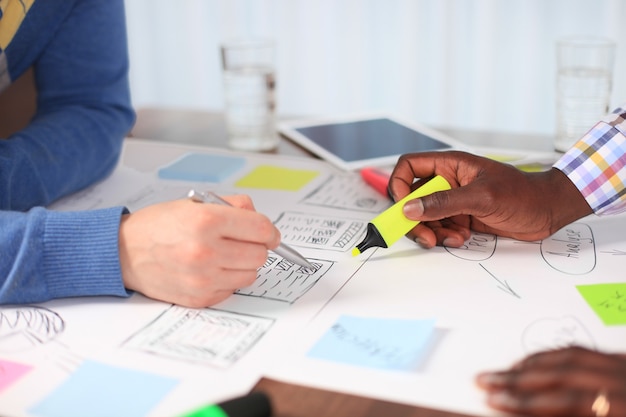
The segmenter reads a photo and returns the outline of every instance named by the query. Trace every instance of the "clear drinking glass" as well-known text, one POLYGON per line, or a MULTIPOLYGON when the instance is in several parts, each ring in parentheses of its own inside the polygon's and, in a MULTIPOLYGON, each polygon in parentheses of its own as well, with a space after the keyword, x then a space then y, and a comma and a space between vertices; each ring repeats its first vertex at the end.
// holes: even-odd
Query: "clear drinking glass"
POLYGON ((223 43, 221 47, 226 122, 229 142, 229 146, 234 149, 249 151, 264 151, 273 149, 278 145, 279 137, 276 131, 276 77, 274 61, 275 49, 274 41, 268 40, 254 39, 252 40, 239 40, 223 43))
POLYGON ((556 138, 554 146, 557 151, 565 152, 572 146, 603 116, 608 113, 612 86, 612 74, 615 55, 615 43, 608 39, 584 36, 578 36, 560 39, 556 44, 557 64, 556 114, 557 118, 556 138))

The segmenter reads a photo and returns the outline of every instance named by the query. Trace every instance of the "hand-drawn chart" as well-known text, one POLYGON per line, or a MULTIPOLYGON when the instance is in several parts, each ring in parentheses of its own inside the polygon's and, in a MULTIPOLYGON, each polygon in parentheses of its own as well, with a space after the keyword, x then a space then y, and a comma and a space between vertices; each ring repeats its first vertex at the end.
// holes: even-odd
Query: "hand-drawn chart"
POLYGON ((321 277, 331 268, 333 262, 313 259, 308 260, 316 269, 302 267, 275 255, 270 255, 264 265, 258 270, 256 279, 253 285, 237 290, 237 294, 293 303, 303 295, 318 282, 321 277))
POLYGON ((320 249, 339 251, 345 252, 357 244, 357 240, 364 232, 366 226, 366 222, 357 220, 318 215, 306 213, 290 212, 283 212, 275 223, 276 227, 280 230, 283 241, 297 246, 320 249))
POLYGON ((366 185, 358 175, 348 174, 343 175, 333 175, 324 183, 304 198, 303 202, 306 204, 355 211, 359 211, 375 213, 381 212, 388 208, 391 204, 389 200, 383 197, 370 187, 366 185))
POLYGON ((220 368, 225 368, 233 364, 255 345, 274 323, 274 319, 247 315, 211 309, 189 309, 177 306, 172 306, 152 322, 132 336, 122 346, 137 349, 175 359, 197 362, 220 368))

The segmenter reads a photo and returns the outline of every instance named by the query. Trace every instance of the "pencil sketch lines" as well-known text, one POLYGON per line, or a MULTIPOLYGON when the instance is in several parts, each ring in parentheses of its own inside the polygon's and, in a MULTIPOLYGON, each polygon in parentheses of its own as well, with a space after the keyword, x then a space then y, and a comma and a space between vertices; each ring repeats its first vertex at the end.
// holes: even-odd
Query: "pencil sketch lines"
POLYGON ((472 232, 470 237, 460 248, 445 247, 446 251, 459 258, 472 261, 483 261, 492 257, 495 252, 497 244, 497 235, 474 232, 472 232))
POLYGON ((65 324, 62 318, 56 313, 51 310, 42 307, 30 306, 21 306, 19 307, 6 307, 0 309, 0 351, 9 352, 20 351, 38 346, 54 340, 57 336, 63 332, 65 328, 65 324))
POLYGON ((558 318, 544 318, 534 321, 525 328, 522 334, 522 346, 527 354, 546 350, 557 349, 575 345, 584 346, 595 350, 595 343, 590 333, 577 318, 570 316, 566 316, 558 318))
POLYGON ((605 253, 610 254, 614 256, 617 256, 626 255, 626 251, 619 250, 617 249, 613 249, 615 250, 605 251, 601 251, 601 253, 605 253))
POLYGON ((332 175, 327 181, 305 197, 303 201, 305 204, 319 206, 355 211, 377 213, 381 212, 390 206, 390 201, 364 183, 359 175, 354 173, 347 173, 344 175, 332 175))
POLYGON ((137 349, 161 356, 179 360, 197 362, 221 368, 227 368, 238 360, 257 343, 273 324, 273 319, 229 312, 212 309, 189 309, 178 306, 172 306, 148 325, 133 335, 123 343, 124 347, 137 349))
POLYGON ((286 243, 309 248, 344 251, 355 245, 357 239, 365 230, 365 222, 347 219, 343 219, 313 214, 290 212, 283 212, 275 223, 276 227, 281 231, 282 240, 286 243))
POLYGON ((257 278, 254 283, 250 286, 236 290, 236 294, 248 296, 252 296, 284 302, 293 303, 303 295, 318 282, 321 277, 328 271, 334 262, 321 260, 309 259, 309 262, 313 265, 313 269, 297 265, 280 257, 270 255, 264 266, 257 271, 257 278))
POLYGON ((544 239, 541 244, 541 254, 546 263, 551 267, 556 270, 563 273, 573 275, 582 275, 587 274, 595 268, 596 260, 595 241, 592 230, 588 225, 580 223, 573 223, 563 228, 548 238, 544 239))
POLYGON ((277 270, 284 271, 289 271, 293 265, 294 264, 284 259, 280 261, 279 261, 275 267, 277 270))
POLYGON ((509 294, 518 298, 522 297, 518 294, 511 288, 506 280, 501 280, 499 279, 493 274, 488 270, 487 270, 485 266, 479 263, 479 264, 483 270, 489 274, 493 279, 497 281, 499 285, 497 287, 503 291, 509 294))
POLYGON ((354 241, 355 237, 357 237, 363 228, 363 222, 352 222, 348 227, 341 237, 337 241, 334 246, 340 248, 346 248, 350 243, 354 241))

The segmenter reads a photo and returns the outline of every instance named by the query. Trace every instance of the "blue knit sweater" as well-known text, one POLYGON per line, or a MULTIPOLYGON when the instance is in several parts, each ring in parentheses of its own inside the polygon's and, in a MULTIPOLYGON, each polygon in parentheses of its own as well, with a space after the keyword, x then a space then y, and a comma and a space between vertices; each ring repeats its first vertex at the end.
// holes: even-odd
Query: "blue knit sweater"
POLYGON ((123 0, 11 0, 0 18, 0 91, 32 66, 38 93, 36 114, 29 126, 0 142, 0 303, 33 303, 61 297, 96 295, 127 296, 121 278, 118 250, 119 225, 123 207, 80 212, 53 212, 43 207, 63 196, 83 188, 108 175, 117 163, 123 140, 134 122, 128 86, 128 58, 123 0), (17 30, 11 30, 11 22, 17 22, 17 30))

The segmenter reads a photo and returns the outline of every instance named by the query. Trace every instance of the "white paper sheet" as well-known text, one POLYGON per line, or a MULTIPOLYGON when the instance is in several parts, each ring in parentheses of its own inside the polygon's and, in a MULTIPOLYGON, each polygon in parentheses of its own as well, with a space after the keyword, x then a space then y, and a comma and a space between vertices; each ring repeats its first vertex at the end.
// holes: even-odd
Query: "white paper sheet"
POLYGON ((606 326, 577 290, 576 285, 625 282, 626 217, 584 218, 543 242, 521 242, 475 233, 464 248, 423 250, 405 238, 391 248, 370 250, 355 258, 349 251, 363 236, 365 223, 389 205, 389 201, 366 186, 355 173, 343 173, 318 160, 259 154, 246 154, 246 165, 219 184, 164 180, 157 178, 157 169, 187 152, 207 152, 217 155, 231 155, 227 151, 177 146, 129 140, 125 149, 125 160, 109 179, 54 204, 51 209, 79 210, 125 204, 132 212, 155 202, 184 197, 189 188, 208 189, 221 194, 244 193, 252 196, 256 209, 272 218, 289 242, 316 266, 316 271, 305 271, 270 252, 265 266, 259 269, 257 283, 208 310, 185 309, 135 295, 129 299, 101 297, 58 300, 38 305, 0 308, 0 359, 33 367, 0 394, 0 411, 7 416, 31 416, 28 410, 53 393, 86 360, 175 378, 180 382, 148 413, 147 417, 170 417, 206 404, 247 392, 261 376, 399 402, 481 415, 497 415, 485 407, 482 394, 472 380, 479 371, 506 367, 530 352, 577 343, 601 349, 626 351, 626 325, 606 326), (308 356, 308 351, 342 315, 436 321, 434 335, 418 367, 410 370, 384 370, 339 363, 308 356), (237 187, 237 181, 259 165, 315 171, 319 174, 296 191, 237 187))

